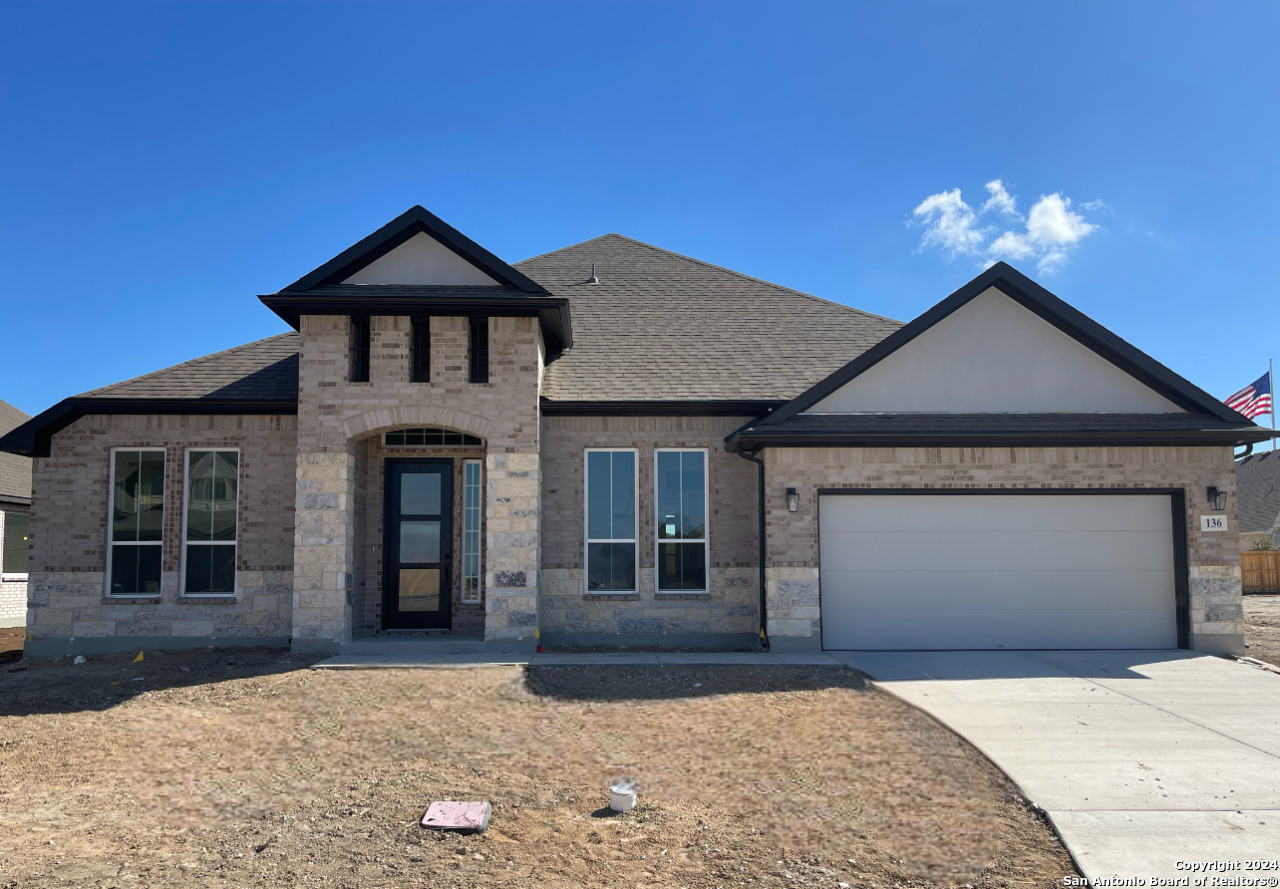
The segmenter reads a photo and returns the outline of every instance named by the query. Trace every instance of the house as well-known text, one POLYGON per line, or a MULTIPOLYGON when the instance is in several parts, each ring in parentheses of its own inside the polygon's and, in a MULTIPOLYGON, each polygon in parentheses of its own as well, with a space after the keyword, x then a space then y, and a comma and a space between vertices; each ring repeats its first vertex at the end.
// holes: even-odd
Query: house
POLYGON ((1239 543, 1236 533, 1206 530, 1211 487, 1227 492, 1224 516, 1235 513, 1233 447, 1267 437, 1257 426, 1000 262, 906 326, 613 234, 510 265, 418 206, 293 283, 259 299, 294 331, 69 398, 5 435, 0 449, 34 458, 29 655, 203 645, 270 644, 324 652, 357 637, 400 632, 447 632, 505 645, 542 642, 750 646, 766 635, 773 649, 1191 648, 1228 653, 1242 650, 1239 543))
MULTIPOLYGON (((31 498, 31 460, 26 457, 0 452, 0 628, 20 627, 25 624, 27 605, 27 581, 29 517, 31 498)), ((0 436, 29 420, 29 416, 6 402, 0 400, 0 436)))
POLYGON ((1280 456, 1274 449, 1244 457, 1236 462, 1236 483, 1239 500, 1239 528, 1243 548, 1249 550, 1258 539, 1269 537, 1275 544, 1280 544, 1280 456))

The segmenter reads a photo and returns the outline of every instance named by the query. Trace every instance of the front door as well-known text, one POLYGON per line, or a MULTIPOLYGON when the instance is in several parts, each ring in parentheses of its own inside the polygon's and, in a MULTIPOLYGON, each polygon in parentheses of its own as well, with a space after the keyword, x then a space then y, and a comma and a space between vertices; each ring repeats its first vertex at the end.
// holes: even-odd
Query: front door
POLYGON ((436 459, 390 459, 386 461, 383 586, 383 629, 449 629, 451 625, 452 584, 451 559, 453 502, 452 495, 453 461, 436 459))

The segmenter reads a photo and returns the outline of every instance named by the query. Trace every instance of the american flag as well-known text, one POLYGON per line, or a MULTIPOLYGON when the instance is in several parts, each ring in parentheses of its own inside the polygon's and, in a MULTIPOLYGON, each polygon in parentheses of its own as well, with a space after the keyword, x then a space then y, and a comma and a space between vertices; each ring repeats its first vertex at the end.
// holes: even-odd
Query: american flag
POLYGON ((1226 405, 1247 417, 1251 419, 1264 414, 1273 413, 1273 401, 1270 370, 1256 381, 1238 392, 1225 399, 1226 405))

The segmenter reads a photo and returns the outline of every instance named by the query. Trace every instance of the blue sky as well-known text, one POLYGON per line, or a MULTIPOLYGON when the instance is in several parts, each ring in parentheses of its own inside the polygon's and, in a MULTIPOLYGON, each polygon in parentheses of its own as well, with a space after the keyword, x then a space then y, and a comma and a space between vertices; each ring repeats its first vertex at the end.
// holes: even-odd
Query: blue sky
POLYGON ((1280 300, 1280 52, 1280 5, 1272 3, 563 3, 11 2, 0 8, 0 123, 1 397, 32 414, 64 397, 286 329, 255 297, 287 284, 418 202, 510 262, 612 231, 905 321, 956 289, 994 258, 1007 258, 1063 298, 1220 398, 1253 381, 1276 355, 1280 300))

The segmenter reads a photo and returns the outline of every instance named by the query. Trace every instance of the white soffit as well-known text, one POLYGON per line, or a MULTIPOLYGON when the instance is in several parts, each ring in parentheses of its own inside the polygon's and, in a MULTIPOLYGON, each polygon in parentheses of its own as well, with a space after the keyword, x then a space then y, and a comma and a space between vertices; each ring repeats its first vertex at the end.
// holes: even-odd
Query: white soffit
POLYGON ((499 286, 502 282, 497 281, 424 232, 419 233, 344 280, 343 284, 399 285, 499 286))
POLYGON ((813 406, 806 413, 924 413, 1183 413, 1184 410, 993 287, 986 291, 813 406))

